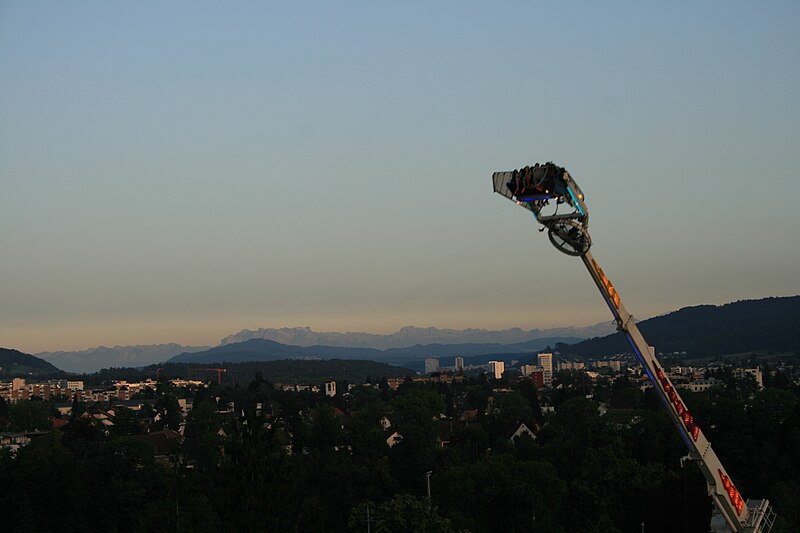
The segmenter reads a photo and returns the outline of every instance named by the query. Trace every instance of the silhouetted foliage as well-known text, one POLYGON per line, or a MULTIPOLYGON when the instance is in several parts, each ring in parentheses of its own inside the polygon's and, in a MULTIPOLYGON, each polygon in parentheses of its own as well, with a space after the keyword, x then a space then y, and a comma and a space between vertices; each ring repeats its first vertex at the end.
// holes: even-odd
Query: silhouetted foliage
MULTIPOLYGON (((657 399, 625 377, 605 381, 594 398, 586 398, 580 374, 558 374, 567 386, 541 395, 527 381, 511 382, 512 391, 497 391, 481 379, 448 385, 407 382, 399 388, 357 386, 348 394, 330 398, 309 391, 293 392, 278 389, 261 375, 242 381, 241 386, 217 385, 197 392, 175 453, 162 455, 144 432, 157 411, 162 417, 161 425, 179 428, 183 422, 173 387, 161 386, 158 399, 138 412, 114 408, 114 427, 99 424, 95 405, 82 405, 86 411, 13 453, 0 449, 0 511, 8 531, 214 531, 349 532, 370 531, 467 532, 638 532, 643 521, 648 532, 707 531, 712 508, 697 466, 679 461, 687 451, 657 399), (521 421, 537 434, 509 440, 521 421), (556 414, 543 416, 538 402, 554 404, 558 398, 556 414), (602 415, 597 396, 605 396, 610 411, 602 415), (396 432, 402 437, 391 448, 386 438, 396 432)), ((701 394, 684 393, 684 398, 744 496, 769 498, 779 515, 774 533, 797 531, 800 520, 800 392, 790 379, 767 381, 785 386, 754 389, 751 383, 724 372, 724 384, 701 394)), ((30 401, 0 406, 0 419, 21 428, 41 427, 53 413, 48 403, 30 401)))

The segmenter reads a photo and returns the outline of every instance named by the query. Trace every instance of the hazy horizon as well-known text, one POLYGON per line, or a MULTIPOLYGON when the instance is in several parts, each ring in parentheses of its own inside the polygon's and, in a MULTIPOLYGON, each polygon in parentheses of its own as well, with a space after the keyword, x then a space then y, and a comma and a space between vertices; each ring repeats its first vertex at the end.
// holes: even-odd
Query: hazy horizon
MULTIPOLYGON (((610 316, 595 323, 554 325, 545 327, 537 326, 524 327, 518 326, 504 326, 491 327, 469 326, 454 328, 442 327, 430 325, 408 324, 387 330, 376 331, 360 330, 349 328, 335 330, 331 329, 320 329, 305 325, 271 326, 260 326, 248 327, 231 330, 217 337, 209 336, 210 341, 192 344, 166 338, 153 342, 137 341, 135 336, 130 338, 129 342, 99 342, 91 345, 30 351, 11 346, 0 346, 4 348, 16 349, 25 353, 33 354, 59 352, 78 352, 91 350, 100 347, 110 348, 157 345, 176 344, 188 347, 212 347, 220 345, 224 338, 237 335, 247 331, 255 332, 261 329, 301 329, 308 328, 315 333, 320 334, 336 333, 345 334, 356 334, 360 333, 382 335, 390 335, 396 333, 407 327, 426 329, 431 328, 442 330, 457 330, 461 331, 471 329, 490 331, 501 331, 519 329, 523 331, 565 329, 574 328, 578 329, 597 327, 606 323, 611 324, 613 321, 610 316)), ((636 318, 639 321, 680 310, 677 308, 650 316, 636 318)), ((722 305, 734 302, 707 303, 707 305, 722 305)), ((784 297, 797 295, 777 295, 771 297, 784 297)))
POLYGON ((800 5, 796 2, 553 3, 469 2, 386 4, 308 2, 296 5, 138 2, 0 2, 0 345, 32 353, 118 345, 171 343, 207 345, 241 329, 303 325, 321 331, 389 332, 410 324, 447 328, 527 329, 597 324, 611 317, 580 260, 557 253, 526 211, 491 193, 491 172, 552 160, 568 169, 583 190, 590 213, 593 253, 635 316, 645 318, 693 305, 800 294, 800 239, 791 236, 800 223, 796 200, 800 192, 800 5))
POLYGON ((321 334, 331 333, 352 334, 363 333, 381 335, 388 335, 400 332, 404 327, 433 328, 442 330, 451 329, 458 330, 477 329, 490 331, 495 330, 503 330, 518 329, 529 331, 537 329, 542 330, 592 327, 607 322, 611 323, 611 319, 594 324, 557 326, 545 328, 519 328, 515 326, 504 328, 439 328, 435 326, 407 325, 389 331, 364 331, 351 329, 339 330, 326 330, 318 329, 308 326, 288 326, 241 328, 237 330, 232 330, 207 343, 189 344, 173 340, 167 340, 156 342, 137 342, 133 341, 126 343, 115 342, 111 343, 99 343, 88 346, 68 349, 51 349, 30 351, 11 346, 0 346, 0 347, 16 349, 23 352, 33 354, 53 352, 76 352, 85 351, 100 347, 114 348, 119 347, 131 347, 139 345, 146 346, 150 345, 175 344, 186 346, 198 346, 211 347, 218 346, 224 338, 242 333, 246 331, 257 331, 261 329, 287 329, 310 328, 314 333, 321 334))

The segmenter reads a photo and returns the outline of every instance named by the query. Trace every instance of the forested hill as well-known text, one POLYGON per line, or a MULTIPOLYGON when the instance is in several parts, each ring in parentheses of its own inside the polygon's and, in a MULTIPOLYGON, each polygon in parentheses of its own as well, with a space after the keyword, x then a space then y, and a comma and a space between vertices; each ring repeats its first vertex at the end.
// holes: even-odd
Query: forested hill
POLYGON ((59 372, 59 369, 50 363, 37 357, 12 349, 0 348, 0 376, 7 377, 24 377, 33 374, 37 375, 55 373, 59 372))
POLYGON ((200 352, 179 354, 169 359, 167 363, 181 363, 185 362, 202 363, 220 362, 237 363, 252 361, 271 361, 289 359, 330 359, 334 358, 345 359, 368 359, 375 360, 380 358, 382 351, 370 348, 353 348, 331 347, 305 347, 290 345, 286 345, 266 339, 252 339, 244 342, 228 344, 216 347, 200 352))
MULTIPOLYGON (((740 301, 719 306, 705 305, 684 308, 668 314, 637 323, 646 340, 661 353, 686 352, 687 357, 707 357, 755 351, 800 352, 800 296, 740 301)), ((568 345, 560 344, 556 346, 562 354, 584 357, 593 357, 632 352, 621 332, 568 345)))
POLYGON ((289 359, 355 359, 381 361, 389 364, 420 366, 423 359, 430 357, 452 357, 456 355, 468 357, 502 353, 531 353, 559 343, 576 342, 579 338, 569 337, 547 337, 509 345, 497 344, 441 344, 419 345, 403 348, 394 348, 383 350, 368 348, 329 346, 305 346, 288 345, 265 339, 252 339, 242 342, 223 345, 199 352, 179 354, 169 359, 167 363, 180 363, 185 362, 202 363, 221 362, 236 363, 250 361, 265 361, 289 359))

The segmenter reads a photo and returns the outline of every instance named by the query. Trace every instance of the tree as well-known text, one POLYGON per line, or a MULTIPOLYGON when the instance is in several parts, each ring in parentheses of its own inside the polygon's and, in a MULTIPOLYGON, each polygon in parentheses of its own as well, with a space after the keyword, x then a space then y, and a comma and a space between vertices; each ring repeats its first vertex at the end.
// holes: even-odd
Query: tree
POLYGON ((131 435, 141 433, 142 431, 140 424, 133 410, 123 406, 115 407, 114 425, 113 428, 116 435, 131 435))
POLYGON ((176 396, 171 393, 167 393, 160 396, 157 401, 155 407, 161 418, 160 422, 164 428, 168 428, 174 430, 178 430, 182 421, 181 410, 176 396))
POLYGON ((223 438, 218 434, 223 425, 217 413, 216 405, 211 401, 204 401, 194 405, 187 418, 185 433, 184 449, 191 460, 195 461, 200 468, 207 470, 215 467, 220 456, 220 450, 223 444, 223 438))
POLYGON ((347 440, 351 446, 353 455, 356 460, 366 459, 364 460, 371 461, 388 455, 389 449, 380 422, 385 414, 385 408, 380 401, 366 405, 358 411, 352 413, 347 430, 347 440))
POLYGON ((485 455, 489 447, 490 441, 489 435, 480 424, 475 423, 467 426, 460 432, 454 435, 447 450, 451 456, 456 451, 460 452, 459 460, 461 464, 467 464, 476 462, 485 455))
POLYGON ((514 391, 507 394, 500 399, 492 413, 495 423, 495 437, 505 438, 508 439, 511 435, 519 426, 523 422, 533 426, 534 414, 531 404, 520 392, 514 391))
POLYGON ((370 517, 370 523, 375 525, 369 529, 377 533, 394 533, 398 532, 415 533, 455 533, 450 521, 439 514, 437 508, 431 505, 426 498, 420 498, 406 494, 400 494, 376 507, 372 502, 365 502, 352 509, 348 520, 348 526, 351 531, 363 531, 368 507, 376 518, 370 517))
POLYGON ((630 382, 627 376, 620 376, 614 382, 612 386, 610 400, 610 407, 616 409, 633 409, 639 407, 642 395, 641 390, 636 386, 630 382))
POLYGON ((288 442, 281 428, 274 424, 268 424, 263 414, 249 408, 244 411, 244 416, 230 422, 226 427, 229 436, 225 441, 225 460, 213 479, 214 485, 222 484, 219 495, 214 503, 221 509, 220 515, 227 519, 226 528, 233 531, 263 528, 272 531, 299 531, 298 522, 304 514, 314 513, 315 509, 301 505, 305 495, 300 492, 303 481, 294 458, 286 452, 288 442))
POLYGON ((9 427, 10 423, 10 411, 8 402, 2 397, 0 397, 0 431, 5 431, 9 427))
POLYGON ((567 484, 559 478, 558 473, 547 461, 518 461, 508 454, 491 455, 473 465, 452 468, 437 477, 436 482, 432 484, 433 500, 439 504, 442 514, 451 519, 455 527, 468 528, 476 532, 502 531, 512 533, 524 533, 536 531, 565 532, 569 530, 562 525, 566 520, 566 508, 573 509, 568 503, 567 484))
POLYGON ((320 405, 310 411, 309 415, 305 425, 305 437, 304 441, 308 449, 314 453, 318 453, 326 451, 331 451, 342 443, 342 425, 340 420, 332 407, 325 405, 320 405))
POLYGON ((50 404, 37 400, 20 400, 10 406, 9 411, 10 427, 12 431, 20 431, 49 430, 51 426, 49 418, 51 408, 50 404))
POLYGON ((523 379, 519 385, 519 392, 529 401, 534 420, 541 426, 544 422, 544 418, 542 413, 537 390, 535 385, 531 379, 523 379))
POLYGON ((444 409, 444 402, 441 396, 430 388, 405 385, 403 393, 395 398, 392 405, 392 419, 398 431, 402 436, 401 442, 393 447, 390 454, 397 478, 406 489, 418 493, 422 493, 424 473, 433 468, 437 451, 438 416, 444 409))
POLYGON ((70 419, 73 420, 82 416, 86 411, 86 404, 80 400, 78 394, 74 394, 72 400, 72 407, 70 413, 70 419))

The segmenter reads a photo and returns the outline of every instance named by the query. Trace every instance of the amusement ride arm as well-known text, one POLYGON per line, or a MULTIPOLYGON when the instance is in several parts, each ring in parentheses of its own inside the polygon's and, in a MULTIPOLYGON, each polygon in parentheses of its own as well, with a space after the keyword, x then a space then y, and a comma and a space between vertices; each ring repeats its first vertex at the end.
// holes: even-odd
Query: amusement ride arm
POLYGON ((767 500, 749 500, 746 504, 740 494, 671 381, 637 327, 632 315, 623 306, 619 294, 589 251, 592 243, 588 231, 588 212, 582 192, 566 170, 551 163, 511 172, 495 172, 492 176, 494 191, 532 212, 537 222, 547 229, 551 243, 563 253, 581 258, 614 316, 618 330, 624 334, 688 449, 690 458, 698 464, 705 478, 709 495, 715 504, 718 515, 712 518, 711 527, 715 532, 766 533, 771 529, 774 517, 767 500), (521 175, 532 180, 546 194, 533 197, 517 196, 516 179, 521 175), (573 209, 568 213, 559 213, 557 207, 565 204, 573 209), (552 186, 554 174, 561 182, 559 187, 552 186))
POLYGON ((732 532, 762 532, 761 523, 769 505, 766 500, 760 500, 752 513, 755 520, 751 520, 751 513, 702 431, 685 405, 678 391, 658 361, 654 352, 645 340, 635 323, 633 317, 625 308, 616 289, 600 267, 590 252, 586 252, 581 258, 614 316, 618 330, 624 334, 636 356, 646 372, 657 394, 689 450, 690 456, 698 465, 705 478, 709 495, 732 532))

